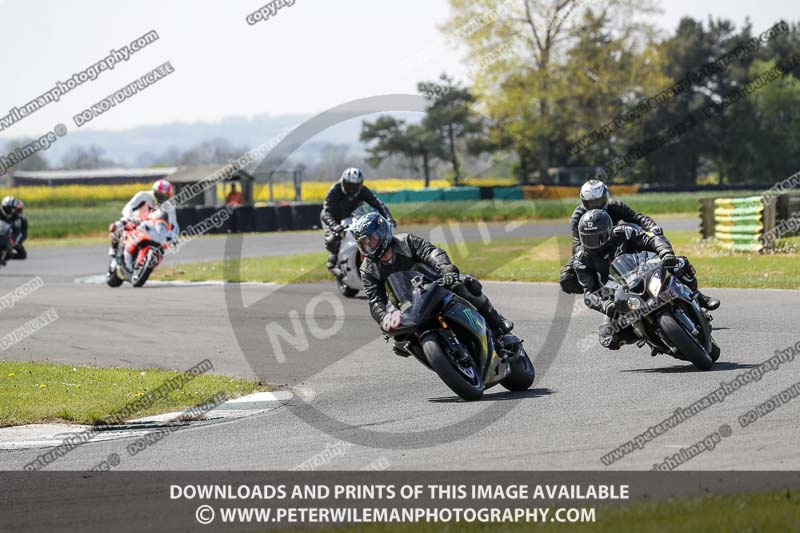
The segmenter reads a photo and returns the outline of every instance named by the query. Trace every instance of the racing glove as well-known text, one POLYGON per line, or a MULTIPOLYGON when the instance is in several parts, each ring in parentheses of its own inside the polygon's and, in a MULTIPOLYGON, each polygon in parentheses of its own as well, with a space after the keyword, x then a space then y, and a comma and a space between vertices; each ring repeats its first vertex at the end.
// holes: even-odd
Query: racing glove
POLYGON ((339 224, 336 224, 330 228, 333 233, 338 235, 344 232, 344 227, 339 224))
POLYGON ((609 317, 613 317, 615 313, 615 303, 612 301, 605 301, 602 305, 602 311, 605 315, 609 317))
POLYGON ((461 278, 457 272, 445 272, 440 278, 442 285, 449 288, 459 283, 461 278))
POLYGON ((664 234, 663 229, 659 226, 656 225, 650 229, 650 233, 657 236, 663 236, 664 234))
POLYGON ((678 266, 679 262, 678 258, 674 254, 670 253, 666 253, 661 256, 662 264, 665 268, 673 268, 678 266))
POLYGON ((397 222, 395 219, 391 218, 389 218, 388 221, 392 226, 394 228, 398 227, 397 226, 397 222))

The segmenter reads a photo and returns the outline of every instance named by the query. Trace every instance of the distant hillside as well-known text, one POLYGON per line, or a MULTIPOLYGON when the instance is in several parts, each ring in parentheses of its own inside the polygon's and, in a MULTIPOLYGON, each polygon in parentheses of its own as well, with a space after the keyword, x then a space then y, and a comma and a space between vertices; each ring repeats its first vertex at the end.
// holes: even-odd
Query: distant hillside
MULTIPOLYGON (((123 166, 136 166, 146 154, 161 154, 172 147, 182 151, 206 141, 221 137, 235 147, 254 147, 270 139, 285 129, 299 124, 308 119, 311 115, 290 115, 278 116, 261 115, 250 118, 237 116, 225 118, 218 122, 173 123, 116 131, 99 131, 71 129, 68 135, 62 138, 43 154, 52 165, 57 165, 72 146, 98 146, 104 150, 104 156, 123 166)), ((329 129, 310 140, 298 150, 298 156, 309 163, 316 161, 322 147, 332 144, 347 146, 352 153, 360 154, 365 151, 358 139, 361 126, 361 118, 345 122, 329 129)), ((0 147, 13 138, 6 136, 0 139, 0 147)))

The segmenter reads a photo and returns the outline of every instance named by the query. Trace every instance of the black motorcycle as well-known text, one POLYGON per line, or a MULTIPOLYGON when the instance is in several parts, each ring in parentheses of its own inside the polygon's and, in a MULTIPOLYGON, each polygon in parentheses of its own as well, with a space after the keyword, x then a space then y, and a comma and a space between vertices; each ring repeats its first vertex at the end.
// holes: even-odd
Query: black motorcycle
POLYGON ((499 384, 512 391, 528 390, 535 378, 534 367, 519 338, 508 333, 497 338, 487 326, 484 318, 474 306, 435 280, 421 272, 403 271, 388 276, 389 297, 394 307, 388 312, 383 328, 395 341, 395 353, 404 357, 413 356, 424 365, 437 373, 449 388, 464 400, 479 400, 486 389, 499 384))
POLYGON ((622 337, 633 335, 637 346, 642 347, 647 343, 653 350, 653 355, 664 353, 681 360, 689 361, 700 370, 708 370, 720 356, 720 349, 712 337, 710 322, 711 318, 699 305, 690 289, 671 273, 673 269, 680 269, 683 265, 679 264, 671 268, 665 267, 658 256, 650 252, 640 252, 619 255, 610 266, 610 278, 604 289, 613 291, 616 313, 609 327, 616 328, 622 333, 622 337))

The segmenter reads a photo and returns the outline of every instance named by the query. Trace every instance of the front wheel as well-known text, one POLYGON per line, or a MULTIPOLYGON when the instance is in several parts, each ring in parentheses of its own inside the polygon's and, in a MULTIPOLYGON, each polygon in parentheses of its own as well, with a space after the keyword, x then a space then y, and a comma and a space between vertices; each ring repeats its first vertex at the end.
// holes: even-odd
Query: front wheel
POLYGON ((668 313, 664 313, 658 319, 659 326, 665 335, 670 341, 687 360, 693 363, 695 367, 701 370, 708 370, 712 367, 713 363, 712 359, 693 337, 686 331, 681 326, 673 316, 668 313))
POLYGON ((474 360, 469 356, 469 365, 463 365, 457 362, 442 349, 438 335, 434 334, 428 334, 422 340, 423 351, 433 369, 450 389, 463 399, 467 401, 479 400, 483 396, 484 386, 478 367, 474 360))
POLYGON ((131 278, 131 282, 134 287, 141 287, 145 284, 153 270, 155 265, 155 254, 151 248, 148 252, 142 265, 135 265, 131 278))
POLYGON ((528 355, 523 348, 520 347, 521 353, 517 358, 510 363, 511 370, 509 375, 501 382, 502 386, 511 391, 525 391, 533 384, 535 377, 535 369, 528 355))

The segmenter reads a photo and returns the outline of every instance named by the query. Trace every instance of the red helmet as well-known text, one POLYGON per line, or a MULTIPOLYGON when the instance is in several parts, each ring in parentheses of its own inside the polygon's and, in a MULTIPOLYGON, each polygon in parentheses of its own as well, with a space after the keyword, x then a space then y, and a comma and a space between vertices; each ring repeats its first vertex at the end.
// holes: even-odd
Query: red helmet
POLYGON ((158 201, 161 202, 165 201, 173 196, 173 187, 171 183, 166 180, 161 179, 156 181, 153 185, 153 191, 158 201))

